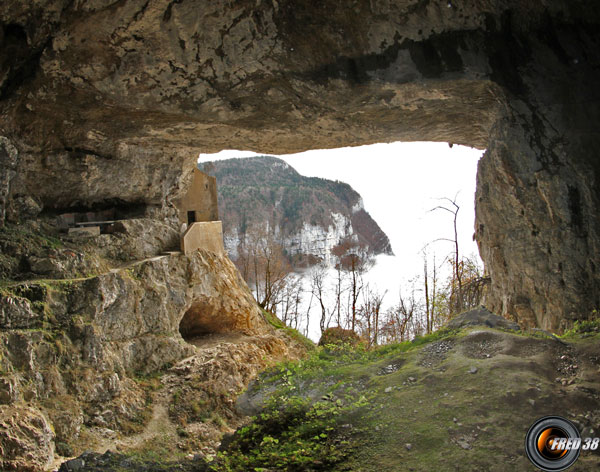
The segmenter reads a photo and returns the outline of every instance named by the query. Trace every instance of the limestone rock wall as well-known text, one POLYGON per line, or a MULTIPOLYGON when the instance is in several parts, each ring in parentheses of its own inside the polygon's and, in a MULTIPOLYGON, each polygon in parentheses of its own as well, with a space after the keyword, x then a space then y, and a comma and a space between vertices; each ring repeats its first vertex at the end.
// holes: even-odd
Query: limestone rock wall
MULTIPOLYGON (((189 256, 180 255, 160 256, 100 275, 87 278, 58 280, 49 282, 22 282, 6 288, 2 300, 2 337, 23 337, 25 345, 32 336, 37 339, 41 334, 17 331, 36 329, 65 332, 73 335, 70 343, 80 344, 82 358, 98 364, 99 369, 119 372, 154 371, 186 354, 190 350, 179 334, 179 325, 185 313, 192 305, 201 301, 207 306, 206 319, 213 319, 230 331, 249 335, 265 333, 268 329, 254 300, 232 263, 225 257, 199 250, 189 256)), ((1 359, 9 361, 20 353, 7 351, 1 359)))
POLYGON ((497 312, 513 318, 523 326, 537 326, 551 330, 564 330, 576 319, 587 318, 600 304, 600 277, 598 273, 600 224, 598 217, 600 168, 597 157, 600 135, 596 124, 600 122, 598 76, 600 38, 595 27, 582 21, 578 26, 546 16, 534 32, 516 31, 508 52, 519 75, 505 81, 510 93, 503 112, 491 131, 487 151, 479 164, 476 197, 476 238, 492 284, 486 304, 497 312))
POLYGON ((597 272, 599 241, 597 210, 598 206, 597 179, 591 160, 580 162, 569 159, 583 152, 591 152, 591 148, 577 149, 570 155, 561 144, 550 145, 542 150, 551 153, 551 162, 528 148, 532 137, 523 126, 512 124, 498 130, 505 137, 501 140, 493 141, 479 164, 476 197, 476 233, 481 255, 491 278, 491 289, 485 302, 490 309, 509 317, 526 327, 540 327, 550 330, 562 330, 572 325, 574 320, 588 317, 600 304, 600 278, 597 272))
POLYGON ((0 459, 0 465, 7 470, 33 471, 40 470, 46 470, 52 465, 54 458, 54 441, 55 435, 46 416, 34 408, 21 406, 16 408, 11 408, 5 405, 0 405, 0 451, 2 455, 0 459))
POLYGON ((9 218, 32 217, 43 210, 103 204, 107 201, 150 204, 157 208, 156 217, 177 221, 173 203, 185 193, 197 153, 239 148, 278 153, 398 140, 437 140, 490 148, 480 167, 477 236, 492 283, 491 303, 504 313, 558 330, 566 319, 585 316, 598 299, 596 190, 597 108, 599 8, 583 0, 552 0, 544 2, 454 0, 450 1, 396 0, 330 0, 318 3, 308 0, 215 1, 125 0, 62 1, 38 0, 31 2, 10 1, 1 7, 0 133, 18 153, 2 151, 2 192, 8 196, 0 201, 9 218))
MULTIPOLYGON (((202 334, 208 335, 207 327, 216 327, 213 331, 243 337, 254 336, 261 347, 249 344, 240 346, 240 357, 251 347, 255 356, 263 360, 250 366, 240 366, 233 363, 220 365, 222 377, 244 375, 238 389, 262 366, 287 355, 294 349, 291 343, 277 337, 270 325, 266 322, 237 270, 227 258, 206 251, 198 251, 192 255, 159 256, 131 266, 88 278, 19 283, 2 289, 0 308, 0 466, 3 470, 46 470, 54 459, 55 446, 60 445, 59 454, 67 456, 65 446, 80 448, 116 431, 127 433, 132 422, 140 423, 147 408, 147 393, 134 378, 166 369, 196 354, 196 348, 184 341, 180 334, 180 323, 189 309, 201 307, 201 319, 186 322, 202 322, 202 334), (87 436, 79 437, 84 428, 87 436)), ((224 395, 222 401, 233 401, 224 395)))

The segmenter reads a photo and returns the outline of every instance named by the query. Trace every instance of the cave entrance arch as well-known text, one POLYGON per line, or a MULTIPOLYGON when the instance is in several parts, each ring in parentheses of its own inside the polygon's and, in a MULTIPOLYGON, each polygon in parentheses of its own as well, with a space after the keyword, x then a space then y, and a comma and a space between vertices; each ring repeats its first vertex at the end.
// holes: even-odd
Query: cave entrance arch
POLYGON ((219 334, 228 331, 226 324, 219 319, 218 309, 207 301, 200 300, 196 300, 185 312, 179 324, 179 331, 184 340, 189 340, 214 334, 219 334))
POLYGON ((182 197, 182 171, 196 149, 212 152, 227 148, 249 148, 279 154, 309 149, 420 139, 488 148, 478 179, 478 235, 492 280, 493 310, 546 329, 562 329, 600 306, 600 251, 599 186, 600 52, 598 37, 600 10, 593 2, 472 2, 366 1, 348 2, 247 2, 211 3, 198 12, 198 1, 158 2, 155 8, 110 2, 92 7, 54 8, 48 17, 32 1, 6 12, 4 31, 2 101, 0 152, 2 157, 0 219, 34 218, 40 208, 66 208, 77 200, 84 207, 109 198, 153 204, 152 216, 174 219, 172 201, 182 197), (80 67, 91 56, 104 58, 98 67, 80 67))
POLYGON ((223 311, 221 306, 215 306, 215 300, 198 298, 185 311, 179 324, 179 332, 182 337, 187 343, 200 347, 208 347, 217 342, 229 342, 237 340, 244 336, 238 327, 234 326, 234 320, 222 316, 223 311))

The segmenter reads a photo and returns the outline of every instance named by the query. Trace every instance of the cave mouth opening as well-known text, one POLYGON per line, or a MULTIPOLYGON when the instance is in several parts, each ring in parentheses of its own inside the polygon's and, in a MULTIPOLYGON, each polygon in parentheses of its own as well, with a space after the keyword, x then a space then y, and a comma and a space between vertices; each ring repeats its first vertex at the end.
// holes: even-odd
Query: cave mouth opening
MULTIPOLYGON (((239 179, 243 180, 243 189, 254 184, 256 195, 260 194, 265 201, 272 201, 271 193, 284 194, 286 189, 295 190, 294 183, 301 180, 294 172, 309 178, 317 178, 309 187, 319 179, 333 181, 330 187, 336 187, 337 181, 347 184, 362 197, 361 204, 388 237, 394 255, 383 254, 377 255, 375 264, 365 279, 371 286, 386 294, 382 310, 397 305, 400 291, 411 294, 411 283, 423 274, 424 247, 427 254, 429 267, 440 266, 454 248, 451 241, 454 237, 452 214, 447 211, 431 209, 449 202, 440 199, 456 199, 460 207, 458 218, 458 235, 461 254, 475 259, 483 270, 478 248, 474 239, 476 178, 478 163, 485 150, 442 142, 395 142, 334 149, 305 151, 297 154, 271 155, 249 151, 228 150, 213 154, 199 154, 199 169, 217 178, 217 188, 227 252, 235 263, 237 240, 252 223, 250 216, 257 213, 256 205, 248 205, 248 197, 238 205, 233 202, 230 195, 239 179), (239 162, 262 157, 267 156, 282 161, 271 165, 257 163, 256 168, 239 162), (271 175, 284 177, 282 187, 273 192, 273 183, 265 181, 271 175), (231 220, 227 214, 231 208, 240 213, 231 220), (240 175, 239 168, 243 164, 244 173, 240 175), (221 192, 223 183, 226 187, 226 193, 221 192), (247 211, 243 211, 242 204, 248 206, 247 211), (220 163, 226 159, 234 159, 226 163, 220 163)), ((318 339, 318 327, 315 323, 307 330, 313 339, 318 339)), ((445 266, 437 273, 441 280, 448 271, 445 266)), ((307 211, 309 225, 312 208, 322 208, 314 204, 307 211)), ((272 221, 269 226, 275 227, 278 221, 272 221)))
POLYGON ((207 300, 196 300, 185 312, 179 324, 179 330, 180 334, 185 341, 189 343, 197 346, 213 340, 230 337, 234 332, 230 324, 223 318, 219 309, 207 300))
POLYGON ((102 200, 89 203, 75 201, 68 205, 51 205, 45 204, 40 216, 54 222, 60 231, 65 232, 70 228, 77 226, 87 226, 86 223, 91 223, 100 224, 102 233, 111 232, 109 225, 118 221, 145 218, 154 211, 158 209, 157 204, 150 204, 141 200, 135 201, 127 201, 117 198, 107 198, 102 200))

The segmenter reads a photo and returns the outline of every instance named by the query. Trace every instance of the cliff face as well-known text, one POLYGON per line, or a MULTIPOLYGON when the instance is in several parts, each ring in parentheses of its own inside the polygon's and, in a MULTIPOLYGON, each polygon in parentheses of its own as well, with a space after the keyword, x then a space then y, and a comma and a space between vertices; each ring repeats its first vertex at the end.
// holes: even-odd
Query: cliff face
POLYGON ((225 424, 236 427, 239 418, 231 406, 238 391, 261 369, 278 359, 300 356, 302 349, 267 322, 232 262, 225 257, 201 250, 189 256, 174 252, 165 253, 174 234, 149 220, 130 220, 122 223, 129 231, 83 239, 45 233, 51 225, 36 223, 1 228, 0 245, 12 244, 14 258, 22 258, 23 264, 7 264, 14 281, 3 280, 0 290, 0 470, 48 470, 57 455, 67 456, 102 447, 136 449, 136 432, 146 441, 159 434, 152 430, 153 418, 167 429, 160 433, 182 451, 197 447, 180 439, 202 426, 205 448, 217 443, 225 424), (211 414, 219 414, 221 423, 210 422, 211 414), (175 424, 187 432, 177 436, 175 424), (198 410, 193 415, 186 410, 193 406, 198 410), (40 256, 46 246, 46 259, 40 256))
MULTIPOLYGON (((600 195, 597 188, 598 166, 583 154, 600 144, 597 138, 574 136, 572 140, 548 124, 533 132, 521 119, 494 130, 493 135, 500 133, 502 139, 492 142, 479 164, 476 195, 476 237, 481 255, 491 279, 491 289, 485 302, 490 309, 508 316, 525 326, 537 326, 550 330, 561 330, 572 325, 574 320, 584 318, 600 305, 599 280, 597 269, 599 251, 597 206, 600 195)), ((536 122, 538 114, 526 109, 522 112, 536 122)))
POLYGON ((540 3, 456 0, 445 2, 359 0, 351 4, 336 0, 316 4, 310 1, 215 2, 148 0, 70 2, 66 0, 14 1, 5 2, 1 12, 0 127, 4 137, 0 144, 2 213, 14 220, 57 208, 113 204, 145 206, 149 216, 175 219, 171 202, 184 192, 197 153, 239 147, 273 154, 395 140, 436 140, 489 148, 480 166, 477 202, 477 237, 492 284, 489 302, 493 308, 524 323, 559 329, 598 306, 598 166, 594 155, 598 146, 598 8, 590 2, 557 0, 540 3))
MULTIPOLYGON (((542 17, 535 31, 520 29, 507 44, 509 57, 516 62, 514 69, 505 69, 503 81, 511 94, 503 113, 491 130, 487 151, 479 164, 476 195, 476 236, 481 254, 491 278, 491 289, 486 303, 497 312, 511 316, 526 326, 539 326, 552 330, 562 329, 571 325, 574 319, 585 317, 600 304, 600 279, 597 269, 599 258, 599 222, 598 215, 600 167, 594 151, 600 143, 600 136, 595 124, 600 120, 600 112, 595 105, 599 96, 596 73, 599 65, 597 31, 585 20, 575 24, 548 14, 542 17)), ((509 27, 518 23, 515 17, 505 16, 504 20, 496 24, 496 32, 506 35, 509 27)), ((594 12, 587 12, 592 23, 594 12)))
POLYGON ((330 261, 332 250, 346 239, 351 239, 364 246, 370 254, 391 253, 391 247, 387 236, 364 209, 361 196, 346 183, 302 176, 283 160, 266 156, 249 158, 221 160, 206 164, 217 179, 220 210, 223 222, 224 236, 228 252, 235 257, 239 244, 253 232, 271 232, 289 256, 313 256, 314 260, 330 261))
POLYGON ((175 365, 164 375, 169 394, 156 393, 152 417, 161 421, 191 402, 174 400, 176 392, 192 400, 189 381, 197 382, 206 402, 185 412, 184 430, 202 430, 199 411, 219 411, 235 420, 228 404, 251 376, 270 361, 289 354, 290 342, 274 333, 251 302, 250 295, 228 261, 205 254, 160 258, 129 267, 137 258, 152 258, 168 248, 179 219, 174 205, 185 194, 198 153, 237 148, 275 154, 397 140, 435 140, 487 148, 478 172, 476 237, 492 283, 487 305, 522 324, 560 330, 600 305, 600 279, 598 272, 600 173, 596 152, 599 147, 600 11, 594 3, 581 0, 515 1, 329 0, 228 1, 170 0, 7 0, 0 6, 0 219, 15 237, 2 237, 2 285, 0 407, 0 469, 43 469, 51 461, 55 444, 67 455, 71 443, 84 447, 88 440, 101 441, 149 420, 143 416, 148 390, 134 372, 175 365), (136 216, 144 222, 130 228, 137 240, 97 238, 86 245, 62 248, 49 239, 23 251, 18 245, 29 241, 22 227, 34 228, 57 212, 109 209, 136 216), (178 326, 185 317, 184 336, 231 330, 251 340, 233 350, 225 341, 207 353, 184 359, 194 348, 183 343, 178 326), (147 229, 161 226, 159 241, 147 229))

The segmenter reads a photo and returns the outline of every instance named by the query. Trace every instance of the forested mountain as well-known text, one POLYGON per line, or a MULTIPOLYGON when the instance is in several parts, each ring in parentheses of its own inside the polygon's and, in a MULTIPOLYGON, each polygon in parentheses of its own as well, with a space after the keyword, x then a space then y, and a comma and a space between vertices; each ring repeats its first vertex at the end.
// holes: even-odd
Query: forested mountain
POLYGON ((321 260, 329 261, 333 249, 341 243, 349 241, 362 246, 371 254, 393 253, 388 238, 378 225, 364 209, 361 196, 346 183, 319 178, 302 176, 283 160, 268 156, 237 158, 199 164, 200 168, 217 178, 219 212, 222 220, 226 246, 230 254, 235 257, 238 246, 250 234, 258 232, 271 234, 284 248, 289 256, 307 256, 314 262, 321 260))

